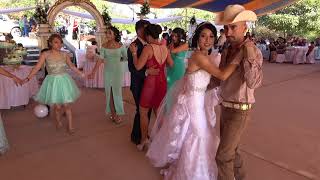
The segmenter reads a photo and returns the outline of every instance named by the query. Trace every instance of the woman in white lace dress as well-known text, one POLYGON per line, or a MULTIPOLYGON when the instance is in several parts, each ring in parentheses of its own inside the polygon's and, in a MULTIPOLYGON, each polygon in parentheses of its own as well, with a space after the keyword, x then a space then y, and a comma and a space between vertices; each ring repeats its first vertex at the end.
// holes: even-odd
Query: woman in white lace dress
POLYGON ((237 64, 231 64, 225 69, 220 71, 215 62, 221 57, 216 53, 212 53, 212 48, 217 36, 216 28, 210 23, 206 22, 200 24, 195 31, 192 41, 192 47, 196 49, 191 56, 185 76, 175 84, 167 95, 160 108, 158 117, 152 130, 151 137, 152 141, 148 150, 147 156, 155 167, 162 167, 168 168, 163 171, 165 180, 216 180, 217 174, 217 169, 215 159, 216 152, 219 143, 219 139, 215 131, 215 124, 216 120, 214 111, 214 107, 218 102, 217 90, 213 90, 206 93, 207 87, 210 81, 211 75, 223 80, 227 79, 237 67, 237 64), (170 104, 166 104, 167 100, 170 104))

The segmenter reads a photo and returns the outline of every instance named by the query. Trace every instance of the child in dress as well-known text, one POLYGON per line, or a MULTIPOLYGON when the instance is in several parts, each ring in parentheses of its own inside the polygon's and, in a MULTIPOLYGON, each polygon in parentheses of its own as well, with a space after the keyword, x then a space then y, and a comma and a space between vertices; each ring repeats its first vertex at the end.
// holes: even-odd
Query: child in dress
POLYGON ((70 104, 74 102, 80 95, 80 91, 73 80, 67 72, 67 66, 68 66, 81 77, 86 76, 80 71, 79 71, 71 61, 70 58, 66 52, 61 51, 63 41, 60 35, 54 34, 49 37, 50 50, 42 53, 37 64, 30 73, 24 81, 25 82, 29 81, 36 73, 40 70, 44 63, 46 63, 46 67, 48 71, 48 74, 43 82, 41 87, 38 93, 35 98, 35 100, 41 103, 54 106, 56 117, 56 126, 59 130, 63 125, 61 121, 61 112, 65 112, 68 120, 68 132, 72 135, 75 131, 73 125, 72 117, 72 113, 70 104))

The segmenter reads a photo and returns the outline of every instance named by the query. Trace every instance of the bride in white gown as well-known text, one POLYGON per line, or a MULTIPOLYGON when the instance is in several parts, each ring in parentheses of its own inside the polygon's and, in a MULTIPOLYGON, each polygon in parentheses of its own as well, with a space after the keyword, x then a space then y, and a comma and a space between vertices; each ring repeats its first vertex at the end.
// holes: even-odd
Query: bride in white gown
POLYGON ((206 22, 198 25, 192 40, 192 47, 197 48, 193 53, 190 58, 187 71, 183 79, 177 82, 166 96, 159 109, 159 114, 151 133, 151 143, 147 155, 151 162, 156 167, 168 168, 163 172, 165 180, 217 180, 217 170, 215 157, 219 142, 219 138, 216 133, 215 128, 216 119, 214 110, 214 106, 218 104, 217 90, 214 89, 206 93, 207 87, 210 81, 211 75, 223 80, 230 76, 237 66, 237 64, 230 64, 227 68, 222 71, 217 67, 217 61, 221 60, 217 53, 210 53, 217 35, 216 28, 210 23, 206 22))

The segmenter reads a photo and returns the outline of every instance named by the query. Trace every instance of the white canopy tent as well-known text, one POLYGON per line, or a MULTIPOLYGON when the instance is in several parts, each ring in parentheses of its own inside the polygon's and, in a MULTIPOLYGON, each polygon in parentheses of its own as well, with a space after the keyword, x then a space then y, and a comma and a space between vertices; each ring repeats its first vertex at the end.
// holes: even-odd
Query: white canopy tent
MULTIPOLYGON (((67 14, 83 18, 90 19, 94 20, 94 18, 91 14, 78 12, 67 10, 63 10, 62 12, 67 14)), ((182 16, 177 16, 175 17, 160 18, 156 19, 145 19, 152 23, 159 23, 168 22, 170 21, 179 20, 183 18, 182 16)), ((131 24, 135 24, 139 19, 134 19, 116 18, 112 18, 111 23, 131 24)))
POLYGON ((36 8, 34 7, 19 7, 17 8, 12 8, 0 9, 0 14, 8 14, 17 12, 31 10, 36 8))

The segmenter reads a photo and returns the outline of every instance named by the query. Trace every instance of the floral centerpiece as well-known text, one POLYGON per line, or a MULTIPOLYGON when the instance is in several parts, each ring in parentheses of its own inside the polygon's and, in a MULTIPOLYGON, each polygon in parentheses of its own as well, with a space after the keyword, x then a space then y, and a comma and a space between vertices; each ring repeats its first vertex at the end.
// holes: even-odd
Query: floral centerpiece
POLYGON ((14 42, 0 41, 0 48, 9 49, 10 49, 14 47, 15 47, 15 43, 14 42))
POLYGON ((18 66, 22 63, 23 59, 22 55, 13 54, 9 54, 7 57, 3 58, 3 63, 7 65, 18 65, 18 66))

